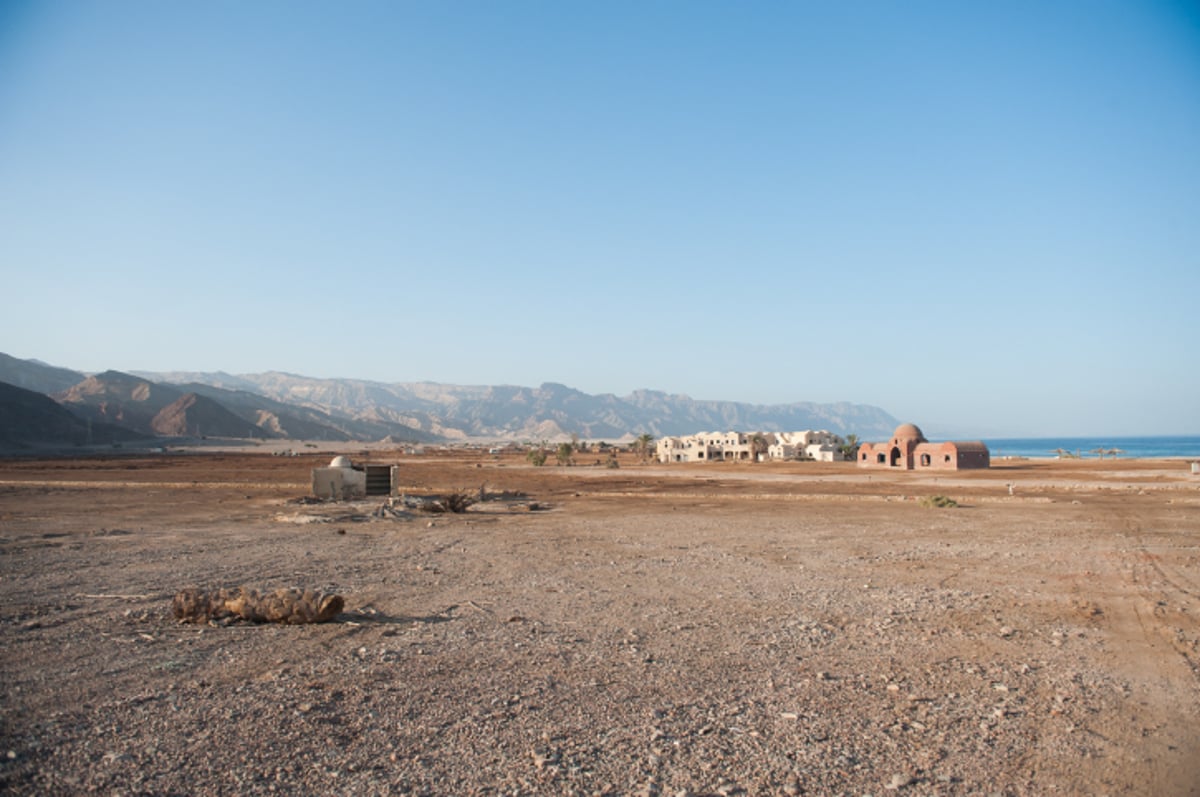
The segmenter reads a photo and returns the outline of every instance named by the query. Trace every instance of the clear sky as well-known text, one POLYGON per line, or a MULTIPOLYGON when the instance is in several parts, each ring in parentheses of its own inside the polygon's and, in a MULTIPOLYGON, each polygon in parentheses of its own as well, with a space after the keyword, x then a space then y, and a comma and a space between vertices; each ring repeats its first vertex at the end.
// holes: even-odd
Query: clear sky
POLYGON ((313 376, 481 384, 563 383, 594 394, 653 388, 699 398, 771 403, 842 400, 876 405, 937 435, 1200 434, 1200 8, 1195 3, 1091 0, 1052 2, 400 2, 275 0, 0 2, 0 351, 82 370, 284 370, 313 376))

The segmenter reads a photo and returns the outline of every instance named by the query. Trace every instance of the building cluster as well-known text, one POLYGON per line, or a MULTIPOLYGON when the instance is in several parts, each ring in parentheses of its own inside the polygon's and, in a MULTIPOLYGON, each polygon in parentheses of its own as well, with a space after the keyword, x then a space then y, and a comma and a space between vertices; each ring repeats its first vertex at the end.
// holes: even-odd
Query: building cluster
POLYGON ((806 430, 795 432, 708 432, 682 437, 666 437, 658 439, 656 447, 657 460, 664 463, 674 463, 724 461, 748 461, 802 459, 821 461, 839 461, 844 459, 841 448, 846 442, 839 436, 827 431, 806 430))
MULTIPOLYGON (((658 440, 656 450, 658 461, 665 463, 724 461, 755 461, 801 459, 829 462, 844 460, 845 440, 832 432, 807 430, 798 432, 709 432, 683 437, 665 437, 658 440)), ((893 433, 891 441, 875 443, 862 443, 850 457, 863 467, 908 470, 956 470, 990 467, 990 453, 986 445, 979 441, 928 442, 918 426, 903 423, 893 433)))

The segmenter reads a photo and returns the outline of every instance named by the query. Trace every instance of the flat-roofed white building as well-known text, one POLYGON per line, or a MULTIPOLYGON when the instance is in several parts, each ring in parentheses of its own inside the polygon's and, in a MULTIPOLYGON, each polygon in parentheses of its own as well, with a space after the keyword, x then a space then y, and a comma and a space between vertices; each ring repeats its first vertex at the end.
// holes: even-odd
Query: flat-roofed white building
POLYGON ((659 438, 656 447, 657 458, 661 462, 749 461, 755 458, 783 460, 788 459, 807 458, 823 461, 841 460, 840 446, 844 444, 844 439, 828 431, 805 430, 796 432, 704 432, 688 436, 659 438))

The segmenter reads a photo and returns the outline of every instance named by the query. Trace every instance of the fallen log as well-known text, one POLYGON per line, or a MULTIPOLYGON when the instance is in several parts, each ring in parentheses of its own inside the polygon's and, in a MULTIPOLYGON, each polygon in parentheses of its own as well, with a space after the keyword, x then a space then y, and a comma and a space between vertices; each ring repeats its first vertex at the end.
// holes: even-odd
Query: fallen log
POLYGON ((173 615, 182 622, 197 623, 247 621, 258 623, 270 622, 288 624, 299 624, 329 622, 344 609, 344 599, 339 595, 292 588, 283 588, 267 593, 244 587, 208 591, 195 588, 183 589, 175 595, 172 604, 173 615))

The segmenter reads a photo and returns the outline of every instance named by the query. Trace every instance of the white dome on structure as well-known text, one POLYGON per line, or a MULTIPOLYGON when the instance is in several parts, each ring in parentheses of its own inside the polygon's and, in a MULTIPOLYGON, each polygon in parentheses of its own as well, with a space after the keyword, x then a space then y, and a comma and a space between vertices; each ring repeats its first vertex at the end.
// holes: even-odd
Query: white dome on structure
POLYGON ((344 455, 340 455, 333 458, 330 463, 329 467, 336 468, 352 468, 352 463, 350 458, 344 455))

